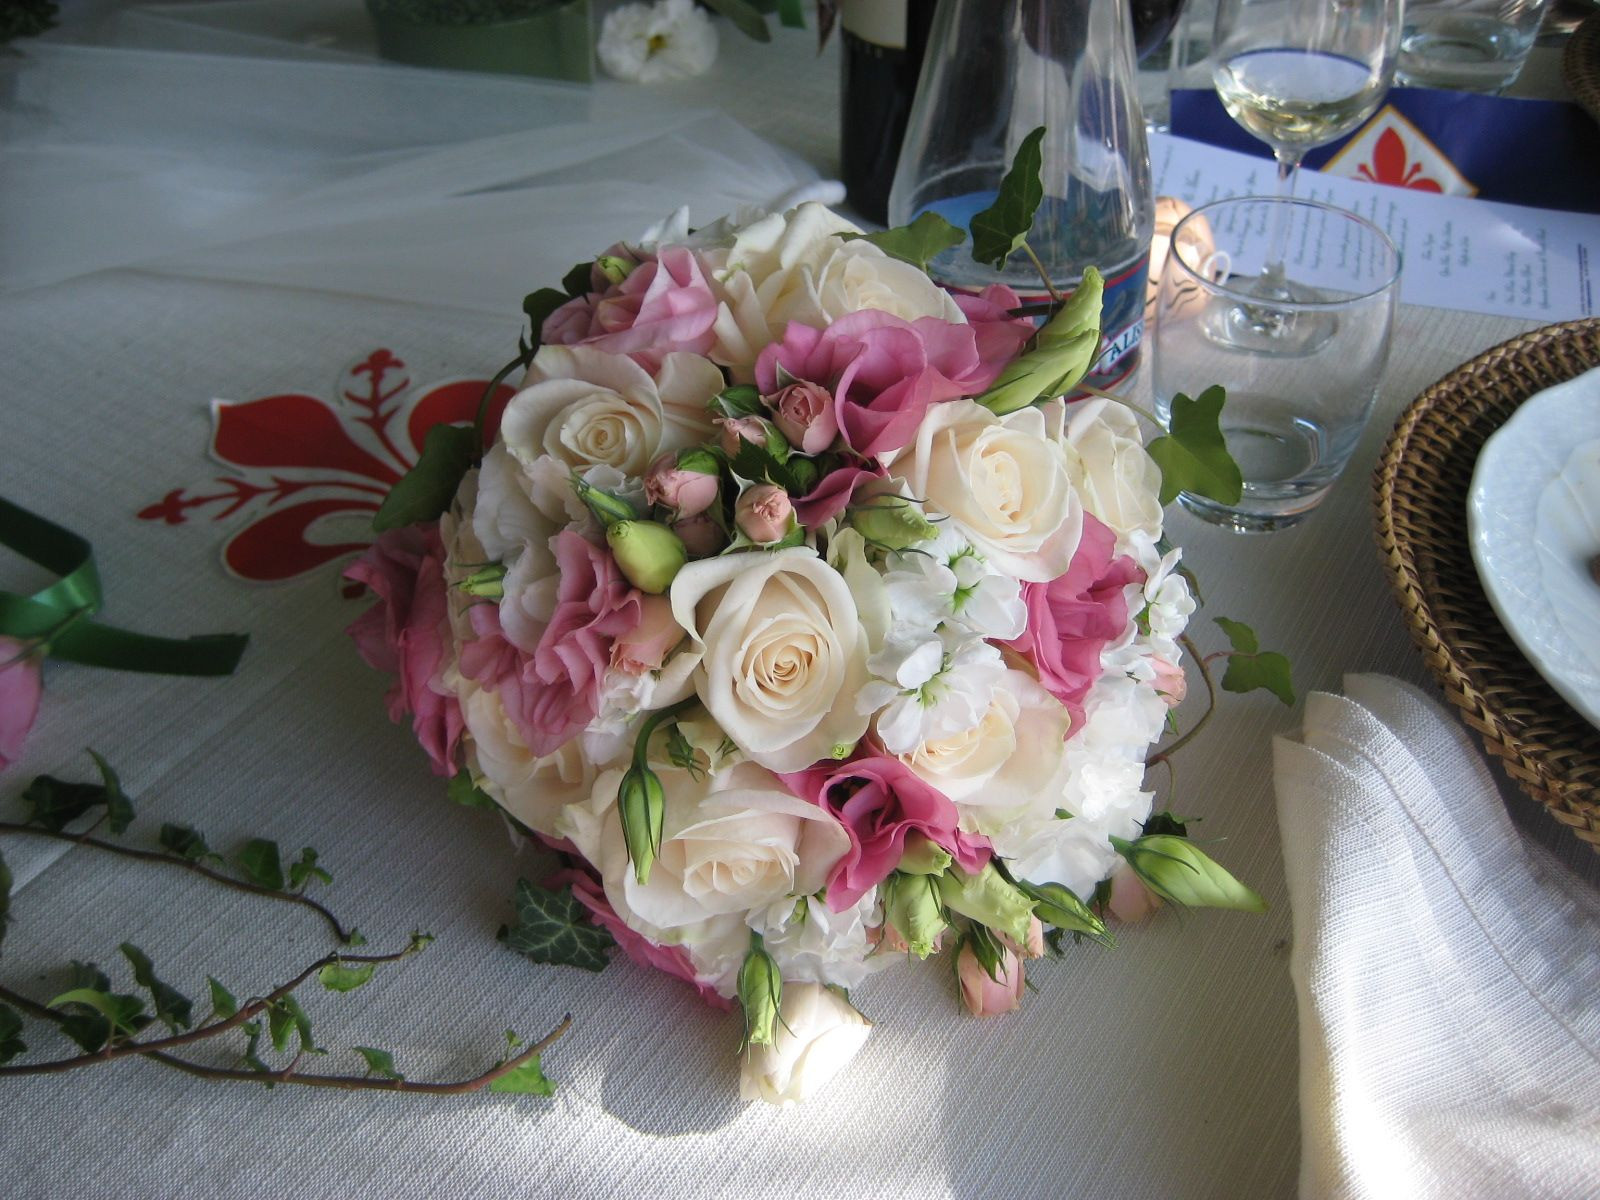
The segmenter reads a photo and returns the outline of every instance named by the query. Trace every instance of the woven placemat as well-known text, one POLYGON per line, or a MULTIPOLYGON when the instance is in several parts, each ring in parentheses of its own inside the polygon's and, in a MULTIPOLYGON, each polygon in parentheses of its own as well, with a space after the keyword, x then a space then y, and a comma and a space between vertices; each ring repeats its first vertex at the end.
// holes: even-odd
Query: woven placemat
POLYGON ((1600 317, 1538 329, 1487 351, 1430 386, 1403 413, 1389 439, 1374 479, 1378 542, 1409 631, 1447 696, 1520 788, 1581 839, 1600 852, 1600 731, 1570 707, 1537 673, 1506 632, 1486 598, 1470 552, 1467 529, 1467 499, 1476 458, 1485 441, 1532 395, 1600 365, 1600 317))
POLYGON ((1563 55, 1563 74, 1565 82, 1575 101, 1581 104, 1596 121, 1600 123, 1600 10, 1584 20, 1570 36, 1563 55))

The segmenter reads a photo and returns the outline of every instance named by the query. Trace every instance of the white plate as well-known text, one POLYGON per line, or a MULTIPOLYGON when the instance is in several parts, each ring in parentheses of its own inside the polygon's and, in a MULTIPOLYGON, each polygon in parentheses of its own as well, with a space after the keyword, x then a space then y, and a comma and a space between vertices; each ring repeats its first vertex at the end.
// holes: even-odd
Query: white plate
POLYGON ((1477 458, 1468 499, 1468 532, 1473 558, 1489 601, 1512 638, 1542 676, 1580 713, 1600 728, 1600 588, 1588 571, 1588 561, 1600 552, 1600 372, 1600 367, 1529 398, 1487 442, 1477 458))

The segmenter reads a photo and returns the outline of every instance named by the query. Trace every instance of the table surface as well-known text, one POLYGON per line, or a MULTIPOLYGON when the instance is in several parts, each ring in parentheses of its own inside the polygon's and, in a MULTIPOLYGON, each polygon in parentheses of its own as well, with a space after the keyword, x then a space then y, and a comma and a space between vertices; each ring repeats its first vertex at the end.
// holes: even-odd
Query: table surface
MULTIPOLYGON (((598 976, 528 964, 494 942, 519 875, 539 879, 545 860, 513 846, 492 814, 451 807, 407 733, 383 718, 384 680, 361 666, 341 629, 357 612, 326 571, 287 585, 242 584, 217 566, 225 525, 137 520, 138 510, 220 473, 205 457, 205 403, 295 391, 331 395, 340 371, 380 345, 401 355, 414 383, 489 373, 509 356, 516 316, 170 271, 121 268, 0 293, 6 417, 4 493, 86 535, 95 545, 113 622, 178 634, 248 628, 252 647, 234 679, 175 680, 48 666, 45 706, 21 764, 0 779, 4 808, 35 773, 88 778, 87 743, 114 762, 141 813, 128 839, 144 845, 162 820, 193 824, 221 847, 258 835, 316 848, 335 878, 324 899, 382 950, 420 927, 438 938, 426 953, 352 994, 306 997, 324 1044, 387 1046, 413 1077, 470 1075, 498 1056, 504 1028, 536 1036, 570 1011, 574 1029, 545 1059, 560 1087, 554 1099, 407 1097, 207 1084, 140 1061, 5 1082, 9 1119, 0 1130, 0 1195, 326 1196, 361 1188, 406 1195, 1005 1195, 1275 1197, 1294 1193, 1298 1160, 1296 1009, 1287 967, 1290 924, 1271 786, 1271 737, 1299 719, 1265 694, 1224 697, 1220 716, 1182 759, 1175 808, 1196 817, 1215 853, 1268 899, 1268 914, 1171 913, 1125 934, 1114 953, 1084 946, 1029 973, 1036 988, 1019 1014, 984 1022, 962 1016, 946 970, 893 968, 855 994, 877 1028, 846 1077, 807 1107, 783 1112, 737 1100, 737 1017, 703 1008, 683 986, 620 960, 598 976)), ((1293 659, 1296 690, 1338 690, 1345 672, 1378 671, 1426 684, 1373 545, 1370 477, 1393 419, 1419 391, 1465 359, 1530 326, 1522 322, 1408 306, 1375 415, 1342 482, 1304 526, 1263 538, 1231 536, 1172 509, 1169 526, 1206 597, 1191 628, 1203 648, 1222 647, 1212 616, 1242 619, 1293 659)), ((124 860, 13 837, 3 847, 17 879, 2 977, 45 997, 71 958, 111 963, 122 939, 142 945, 170 981, 194 994, 211 972, 241 995, 259 994, 332 947, 314 918, 124 860)), ((830 175, 836 162, 837 55, 788 30, 759 47, 724 32, 722 56, 710 76, 649 91, 651 106, 719 109, 830 175)), ((67 42, 109 15, 124 46, 166 43, 196 54, 268 54, 277 35, 333 62, 367 48, 358 5, 246 3, 68 8, 67 42)), ((1513 812, 1583 872, 1594 868, 1540 812, 1513 795, 1513 812)), ((593 85, 595 112, 636 110, 642 90, 603 79, 593 85)))

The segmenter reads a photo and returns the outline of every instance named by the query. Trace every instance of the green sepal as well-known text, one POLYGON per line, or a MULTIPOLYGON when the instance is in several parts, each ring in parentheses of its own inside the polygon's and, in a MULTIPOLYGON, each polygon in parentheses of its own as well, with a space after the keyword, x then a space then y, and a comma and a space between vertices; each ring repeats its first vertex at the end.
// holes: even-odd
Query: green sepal
POLYGON ((731 418, 760 415, 764 412, 760 399, 759 390, 753 384, 730 385, 717 395, 708 403, 708 407, 714 414, 731 418))
POLYGON ((1018 886, 1035 902, 1034 913, 1044 924, 1078 935, 1086 936, 1104 946, 1111 947, 1116 944, 1104 921, 1072 891, 1059 883, 1035 884, 1020 880, 1018 886))
POLYGON ((555 891, 535 887, 519 878, 515 897, 516 923, 500 928, 497 937, 507 948, 527 956, 537 963, 575 966, 581 969, 598 972, 607 965, 607 952, 616 944, 609 932, 589 920, 587 911, 572 894, 570 887, 555 891))
POLYGON ((635 761, 624 774, 619 785, 617 804, 624 839, 637 882, 641 884, 647 883, 654 863, 660 851, 664 830, 664 790, 658 776, 636 756, 635 761))
POLYGON ((941 875, 951 866, 953 861, 951 853, 923 834, 914 831, 907 835, 900 860, 895 869, 902 873, 910 875, 941 875))
POLYGON ((1259 689, 1269 691, 1285 705, 1292 707, 1296 700, 1292 684, 1290 661, 1283 654, 1273 651, 1261 652, 1256 634, 1248 625, 1219 616, 1215 621, 1229 639, 1234 651, 1228 655, 1226 668, 1220 684, 1224 690, 1234 693, 1245 693, 1259 689))
POLYGON ((279 848, 276 843, 268 839, 256 838, 247 842, 235 857, 235 864, 247 881, 258 887, 273 891, 283 891, 286 882, 281 862, 279 848))
POLYGON ((848 241, 858 237, 873 244, 890 256, 926 271, 930 261, 942 253, 961 244, 968 234, 936 212, 925 211, 908 224, 881 231, 858 235, 845 235, 848 241))
POLYGON ((936 951, 940 937, 949 928, 940 899, 938 876, 914 874, 897 871, 891 873, 884 885, 883 896, 886 920, 896 931, 912 953, 924 960, 936 951))
POLYGON ((326 990, 342 993, 352 991, 363 986, 370 981, 374 974, 375 966, 371 963, 346 964, 340 961, 323 967, 318 974, 319 981, 326 990))
POLYGON ((640 516, 631 503, 591 484, 575 472, 570 479, 579 498, 589 509, 604 529, 619 522, 636 520, 640 516))
POLYGON ((1024 243, 1044 194, 1040 176, 1042 165, 1042 143, 1046 127, 1040 126, 1031 131, 1019 145, 1010 167, 1001 181, 995 201, 990 207, 974 215, 969 226, 972 239, 972 256, 975 261, 998 269, 1003 267, 1010 255, 1024 243))
POLYGON ((1172 398, 1168 433, 1151 441, 1145 448, 1161 470, 1160 504, 1166 505, 1184 491, 1211 499, 1223 504, 1237 504, 1243 495, 1243 479, 1239 466, 1228 451, 1220 425, 1220 415, 1227 395, 1221 386, 1212 385, 1193 400, 1181 392, 1172 398))
POLYGON ((403 1082, 405 1076, 396 1070, 392 1052, 374 1047, 354 1046, 353 1050, 362 1057, 366 1064, 366 1074, 403 1082))
POLYGON ((487 1088, 490 1092, 546 1096, 554 1094, 555 1084, 543 1073, 539 1056, 535 1055, 511 1071, 491 1081, 487 1088))
POLYGON ((598 255, 594 261, 590 281, 592 285, 594 273, 598 273, 609 285, 616 285, 625 281, 635 268, 636 264, 628 259, 614 255, 598 255))
POLYGON ((970 948, 986 975, 994 982, 1002 982, 1001 971, 1006 949, 991 930, 982 924, 972 924, 965 932, 957 952, 957 960, 961 948, 970 948))
POLYGON ((737 976, 737 994, 744 1015, 744 1036, 741 1050, 753 1045, 770 1045, 774 1044, 781 1005, 783 984, 776 962, 765 950, 760 934, 751 931, 751 943, 737 976))
POLYGON ((938 878, 941 899, 946 907, 972 920, 1011 937, 1019 945, 1026 945, 1033 915, 1033 900, 1002 876, 990 861, 976 874, 969 874, 955 866, 938 878))
POLYGON ((478 458, 480 438, 471 426, 440 424, 427 430, 422 451, 416 463, 393 487, 383 501, 371 524, 375 532, 382 532, 436 520, 449 509, 464 476, 478 458))
POLYGON ((130 943, 125 942, 120 944, 120 950, 130 963, 136 984, 150 992, 155 1017, 175 1033, 181 1029, 190 1028, 193 1001, 155 976, 152 962, 144 952, 130 943))
POLYGON ((504 581, 509 569, 502 563, 491 563, 471 573, 461 580, 456 585, 461 591, 478 599, 498 601, 504 596, 504 581))
POLYGON ((1114 836, 1108 840, 1144 883, 1160 897, 1174 903, 1191 907, 1212 907, 1254 912, 1266 912, 1267 905, 1259 894, 1239 881, 1186 838, 1168 834, 1142 836, 1130 842, 1114 836))
POLYGON ((771 33, 761 12, 746 0, 705 0, 705 5, 728 19, 741 33, 760 43, 765 43, 771 41, 771 33))
POLYGON ((0 1064, 4 1064, 26 1051, 28 1047, 21 1037, 23 1023, 18 1013, 7 1005, 0 1003, 0 1064))
POLYGON ((494 809, 498 807, 492 798, 475 783, 469 770, 463 766, 450 780, 447 786, 447 795, 452 802, 465 807, 494 809))

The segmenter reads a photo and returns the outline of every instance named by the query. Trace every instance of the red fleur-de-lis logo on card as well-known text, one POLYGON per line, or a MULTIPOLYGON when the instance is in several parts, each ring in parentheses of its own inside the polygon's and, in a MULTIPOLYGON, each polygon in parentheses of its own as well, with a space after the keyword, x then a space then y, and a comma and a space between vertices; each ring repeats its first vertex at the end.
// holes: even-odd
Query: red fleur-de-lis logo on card
MULTIPOLYGON (((413 389, 403 361, 386 348, 374 351, 341 375, 334 403, 305 393, 285 393, 242 402, 213 400, 209 455, 231 471, 204 484, 176 488, 138 513, 139 518, 180 525, 203 516, 239 525, 222 543, 222 561, 231 575, 254 582, 279 582, 297 578, 365 549, 372 539, 370 522, 389 490, 418 459, 427 430, 438 424, 471 423, 489 380, 461 379, 413 389)), ((512 388, 501 383, 492 399, 485 434, 491 442, 512 388)))
POLYGON ((1438 181, 1423 174, 1424 168, 1421 163, 1408 161, 1407 149, 1401 137, 1392 128, 1384 130, 1378 138, 1373 151, 1371 163, 1363 162, 1356 167, 1359 175, 1371 182, 1441 194, 1444 189, 1438 181))

